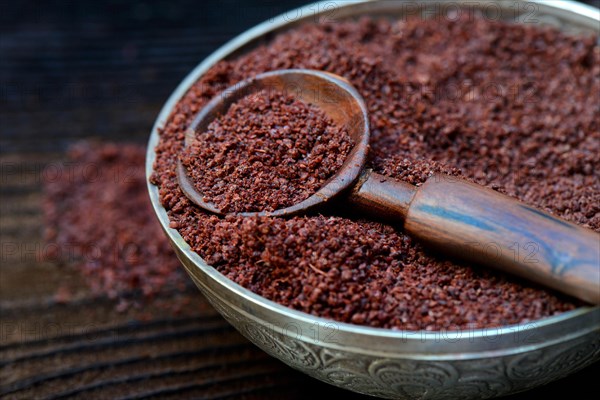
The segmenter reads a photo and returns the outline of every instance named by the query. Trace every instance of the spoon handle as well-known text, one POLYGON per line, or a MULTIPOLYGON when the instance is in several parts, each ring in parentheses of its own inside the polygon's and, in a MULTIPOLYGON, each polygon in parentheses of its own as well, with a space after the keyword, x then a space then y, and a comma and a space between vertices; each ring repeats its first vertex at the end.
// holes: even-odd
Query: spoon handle
POLYGON ((487 266, 501 269, 594 304, 600 304, 600 234, 556 217, 492 190, 455 177, 444 175, 433 175, 419 188, 367 171, 350 196, 350 201, 364 209, 389 220, 393 218, 404 222, 404 231, 428 245, 452 255, 467 259, 487 266))

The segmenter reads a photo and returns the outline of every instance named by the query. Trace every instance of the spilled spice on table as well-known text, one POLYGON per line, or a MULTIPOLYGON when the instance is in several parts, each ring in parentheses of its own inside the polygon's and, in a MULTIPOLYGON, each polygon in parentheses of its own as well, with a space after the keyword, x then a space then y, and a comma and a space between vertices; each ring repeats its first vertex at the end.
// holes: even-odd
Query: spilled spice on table
MULTIPOLYGON (((63 163, 50 165, 43 175, 45 196, 43 206, 46 225, 45 236, 48 252, 47 257, 78 269, 95 295, 103 295, 120 300, 119 309, 124 309, 136 301, 136 297, 126 299, 125 294, 139 293, 138 298, 150 298, 167 289, 183 292, 188 284, 188 280, 161 229, 148 198, 145 175, 145 147, 137 144, 109 143, 101 144, 82 142, 71 147, 63 163)), ((57 294, 57 300, 68 299, 68 295, 63 287, 57 294)), ((177 302, 185 302, 189 300, 177 297, 170 306, 177 309, 177 302)))

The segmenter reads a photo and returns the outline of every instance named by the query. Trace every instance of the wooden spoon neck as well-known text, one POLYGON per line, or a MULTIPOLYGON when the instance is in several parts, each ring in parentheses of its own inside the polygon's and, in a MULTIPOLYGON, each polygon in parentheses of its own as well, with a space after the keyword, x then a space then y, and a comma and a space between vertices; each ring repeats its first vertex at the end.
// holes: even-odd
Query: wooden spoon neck
POLYGON ((365 169, 362 173, 349 196, 349 201, 362 211, 371 215, 387 221, 402 222, 406 219, 411 202, 415 195, 417 190, 416 186, 378 174, 369 169, 365 169))

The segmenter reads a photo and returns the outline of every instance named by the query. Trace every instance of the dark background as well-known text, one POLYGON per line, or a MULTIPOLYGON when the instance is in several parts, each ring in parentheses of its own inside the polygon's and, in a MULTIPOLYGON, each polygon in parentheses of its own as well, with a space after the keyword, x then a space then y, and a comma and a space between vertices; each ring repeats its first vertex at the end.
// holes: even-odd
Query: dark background
MULTIPOLYGON (((3 172, 0 196, 0 243, 15 241, 36 246, 41 240, 40 187, 35 177, 45 163, 62 158, 68 145, 81 138, 145 142, 156 116, 167 97, 192 68, 224 42, 260 22, 304 3, 300 1, 226 1, 0 1, 0 163, 4 166, 17 163, 22 170, 17 181, 3 172)), ((107 398, 171 397, 176 398, 304 398, 312 396, 344 396, 352 399, 350 394, 312 380, 270 358, 242 338, 217 315, 198 294, 188 310, 177 317, 154 305, 143 311, 152 316, 141 320, 135 312, 115 313, 113 301, 90 299, 84 295, 68 305, 57 305, 52 299, 57 287, 66 281, 78 284, 77 274, 29 259, 2 259, 0 270, 0 398, 66 397, 107 398)), ((568 378, 516 398, 548 397, 567 388, 575 391, 595 387, 599 369, 597 365, 568 378)))

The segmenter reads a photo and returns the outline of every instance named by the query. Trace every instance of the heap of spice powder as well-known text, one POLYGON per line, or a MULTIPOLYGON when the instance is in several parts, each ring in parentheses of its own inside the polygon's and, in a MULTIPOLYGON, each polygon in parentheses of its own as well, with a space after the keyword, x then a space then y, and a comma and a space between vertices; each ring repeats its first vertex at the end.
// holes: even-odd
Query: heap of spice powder
POLYGON ((222 217, 206 214, 189 202, 177 186, 175 168, 183 147, 184 132, 200 108, 226 87, 262 72, 285 68, 307 68, 332 72, 348 79, 366 100, 372 135, 369 167, 382 174, 418 185, 434 172, 450 173, 492 188, 575 223, 600 231, 600 112, 596 103, 600 89, 600 53, 596 36, 570 36, 550 27, 512 24, 469 15, 456 20, 437 18, 428 20, 410 19, 399 21, 368 19, 306 25, 278 34, 272 41, 235 58, 218 62, 199 79, 179 101, 161 132, 152 182, 158 187, 161 202, 175 227, 191 247, 226 277, 269 299, 298 310, 339 321, 384 328, 440 330, 498 326, 535 320, 576 308, 579 302, 491 270, 452 262, 428 252, 403 233, 401 227, 341 216, 336 208, 317 216, 302 216, 289 219, 222 217))
POLYGON ((227 112, 210 123, 206 131, 197 134, 194 142, 185 149, 182 160, 198 192, 204 196, 204 200, 213 203, 224 213, 271 211, 297 204, 311 196, 333 175, 339 170, 352 147, 352 141, 347 131, 339 128, 317 107, 299 100, 292 95, 272 90, 262 90, 245 97, 230 106, 227 112))
MULTIPOLYGON (((144 167, 145 147, 140 145, 116 143, 97 144, 82 142, 71 147, 63 163, 50 165, 45 176, 43 205, 46 225, 45 239, 50 250, 55 250, 56 255, 48 252, 47 257, 79 269, 94 294, 120 300, 117 308, 124 309, 140 299, 152 297, 164 290, 184 291, 188 282, 159 225, 148 198, 144 167)), ((188 300, 178 298, 179 305, 172 304, 174 310, 188 300)))

